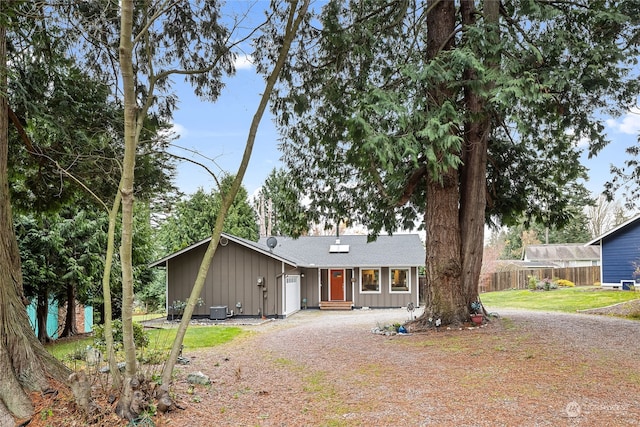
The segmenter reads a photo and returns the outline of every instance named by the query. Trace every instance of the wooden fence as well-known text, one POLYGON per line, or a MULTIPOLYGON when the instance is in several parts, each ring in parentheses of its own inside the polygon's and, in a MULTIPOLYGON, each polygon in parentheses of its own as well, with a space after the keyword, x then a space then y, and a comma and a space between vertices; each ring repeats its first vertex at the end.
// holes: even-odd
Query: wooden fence
POLYGON ((585 267, 553 268, 519 270, 498 272, 487 275, 481 282, 479 290, 483 292, 497 291, 511 289, 528 289, 528 276, 534 276, 540 279, 548 278, 553 279, 562 279, 569 280, 577 286, 590 286, 600 281, 600 266, 585 267))

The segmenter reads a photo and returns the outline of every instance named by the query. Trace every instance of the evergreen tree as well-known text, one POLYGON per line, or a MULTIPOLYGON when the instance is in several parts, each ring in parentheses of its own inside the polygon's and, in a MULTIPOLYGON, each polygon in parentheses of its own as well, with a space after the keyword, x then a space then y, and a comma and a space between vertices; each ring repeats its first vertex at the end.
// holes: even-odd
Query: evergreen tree
MULTIPOLYGON (((9 191, 8 156, 9 152, 7 86, 8 74, 6 48, 6 30, 10 25, 14 10, 3 5, 0 9, 0 305, 3 315, 0 324, 0 377, 4 380, 0 392, 0 425, 14 425, 16 419, 30 418, 34 411, 33 405, 28 395, 29 391, 44 391, 49 388, 50 378, 62 382, 67 381, 70 371, 46 351, 31 330, 26 311, 19 252, 13 225, 9 191)), ((15 7, 17 3, 10 6, 15 7)))
MULTIPOLYGON (((161 224, 158 232, 159 240, 163 248, 163 255, 178 251, 211 236, 217 218, 220 213, 221 203, 224 193, 228 191, 234 177, 227 174, 221 181, 221 189, 217 191, 213 190, 208 194, 201 188, 191 195, 175 204, 173 210, 161 224)), ((250 240, 257 241, 258 237, 258 228, 256 214, 249 202, 247 191, 241 186, 225 218, 223 231, 227 233, 250 240)))
POLYGON ((308 233, 310 225, 305 214, 305 210, 301 203, 303 198, 294 185, 294 179, 287 170, 274 168, 267 177, 255 201, 255 207, 264 225, 264 230, 261 230, 261 237, 267 237, 272 235, 279 236, 300 236, 308 233))
MULTIPOLYGON (((322 216, 365 224, 372 234, 421 227, 426 228, 426 310, 415 326, 428 327, 428 318, 440 318, 443 324, 465 322, 469 317, 471 302, 477 299, 486 217, 504 224, 512 224, 523 215, 548 225, 562 225, 571 218, 569 188, 586 176, 579 160, 578 138, 589 138, 593 153, 607 143, 600 112, 617 113, 630 106, 638 92, 638 79, 632 72, 637 59, 638 6, 635 1, 588 2, 527 2, 410 0, 332 1, 325 5, 314 23, 306 27, 273 105, 283 134, 283 157, 295 180, 298 191, 309 196, 308 216, 314 220, 322 216)), ((259 46, 268 52, 268 40, 259 46)))
POLYGON ((16 232, 19 244, 26 297, 37 300, 37 315, 38 337, 42 343, 50 339, 45 328, 48 306, 51 301, 57 301, 59 306, 67 305, 67 314, 60 337, 72 336, 78 332, 75 328, 75 302, 92 305, 92 297, 95 293, 102 273, 103 263, 102 254, 106 240, 105 232, 106 214, 95 215, 87 211, 74 212, 68 209, 63 213, 17 215, 15 219, 16 232))

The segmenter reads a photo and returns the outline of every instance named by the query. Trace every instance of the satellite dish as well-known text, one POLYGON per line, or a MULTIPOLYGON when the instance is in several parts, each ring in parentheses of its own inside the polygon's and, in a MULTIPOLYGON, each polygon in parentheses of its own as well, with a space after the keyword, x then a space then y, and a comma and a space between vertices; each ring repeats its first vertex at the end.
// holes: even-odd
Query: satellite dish
POLYGON ((228 240, 226 237, 221 237, 219 241, 220 245, 223 246, 227 246, 229 241, 228 240))
POLYGON ((269 237, 266 242, 267 246, 272 250, 273 249, 277 246, 277 240, 276 238, 272 236, 273 237, 269 237))

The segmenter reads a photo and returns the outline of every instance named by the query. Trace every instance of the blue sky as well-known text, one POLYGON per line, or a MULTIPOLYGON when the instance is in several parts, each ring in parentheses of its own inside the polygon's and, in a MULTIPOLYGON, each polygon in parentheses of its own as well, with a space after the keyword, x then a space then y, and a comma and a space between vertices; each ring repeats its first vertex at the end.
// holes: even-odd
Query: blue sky
MULTIPOLYGON (((204 164, 212 171, 217 173, 224 171, 231 173, 237 172, 246 143, 250 125, 264 87, 264 80, 244 61, 234 77, 229 78, 220 98, 214 103, 200 101, 188 88, 180 92, 180 102, 177 110, 174 114, 174 130, 181 137, 173 144, 188 149, 184 150, 176 147, 172 151, 180 156, 187 157, 204 164), (201 156, 195 155, 188 150, 193 150, 199 152, 201 156)), ((271 170, 279 165, 278 136, 271 113, 266 111, 259 128, 250 162, 243 183, 250 195, 260 187, 271 170)), ((199 166, 186 162, 181 162, 178 168, 177 185, 184 193, 191 194, 201 187, 207 192, 215 187, 215 182, 209 173, 199 166)))
MULTIPOLYGON (((238 169, 244 150, 252 119, 259 103, 265 84, 263 77, 257 74, 247 55, 252 49, 249 45, 238 45, 235 75, 224 79, 226 85, 216 103, 201 101, 185 83, 177 82, 179 101, 178 109, 174 113, 174 130, 179 136, 172 151, 180 156, 187 157, 204 164, 212 171, 218 174, 222 171, 235 174, 238 169), (190 150, 200 153, 196 156, 190 150)), ((279 167, 278 135, 270 112, 267 108, 262 119, 256 138, 252 155, 243 183, 250 195, 256 192, 274 167, 279 167)), ((264 21, 263 11, 270 9, 270 2, 266 0, 228 1, 225 13, 234 13, 239 21, 237 35, 249 31, 264 21)), ((201 167, 188 162, 181 162, 178 167, 176 184, 186 194, 194 193, 200 187, 208 192, 216 187, 215 182, 211 175, 201 167)))
POLYGON ((585 186, 595 195, 602 192, 606 181, 611 179, 610 169, 610 165, 622 166, 624 161, 630 158, 625 151, 628 146, 638 145, 638 136, 640 133, 640 109, 634 108, 621 117, 611 117, 605 120, 605 131, 608 137, 611 142, 593 159, 587 159, 586 151, 582 157, 582 162, 589 170, 588 174, 590 178, 585 186))

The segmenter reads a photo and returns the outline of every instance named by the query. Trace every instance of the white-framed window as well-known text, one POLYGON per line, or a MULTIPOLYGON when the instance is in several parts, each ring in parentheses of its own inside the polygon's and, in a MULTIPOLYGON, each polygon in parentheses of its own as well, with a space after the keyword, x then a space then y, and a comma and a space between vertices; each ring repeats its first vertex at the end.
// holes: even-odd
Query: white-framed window
POLYGON ((381 293, 380 279, 381 275, 380 273, 380 269, 376 268, 360 268, 360 293, 381 293))
POLYGON ((411 293, 411 283, 410 279, 411 277, 409 268, 389 268, 389 293, 411 293))

